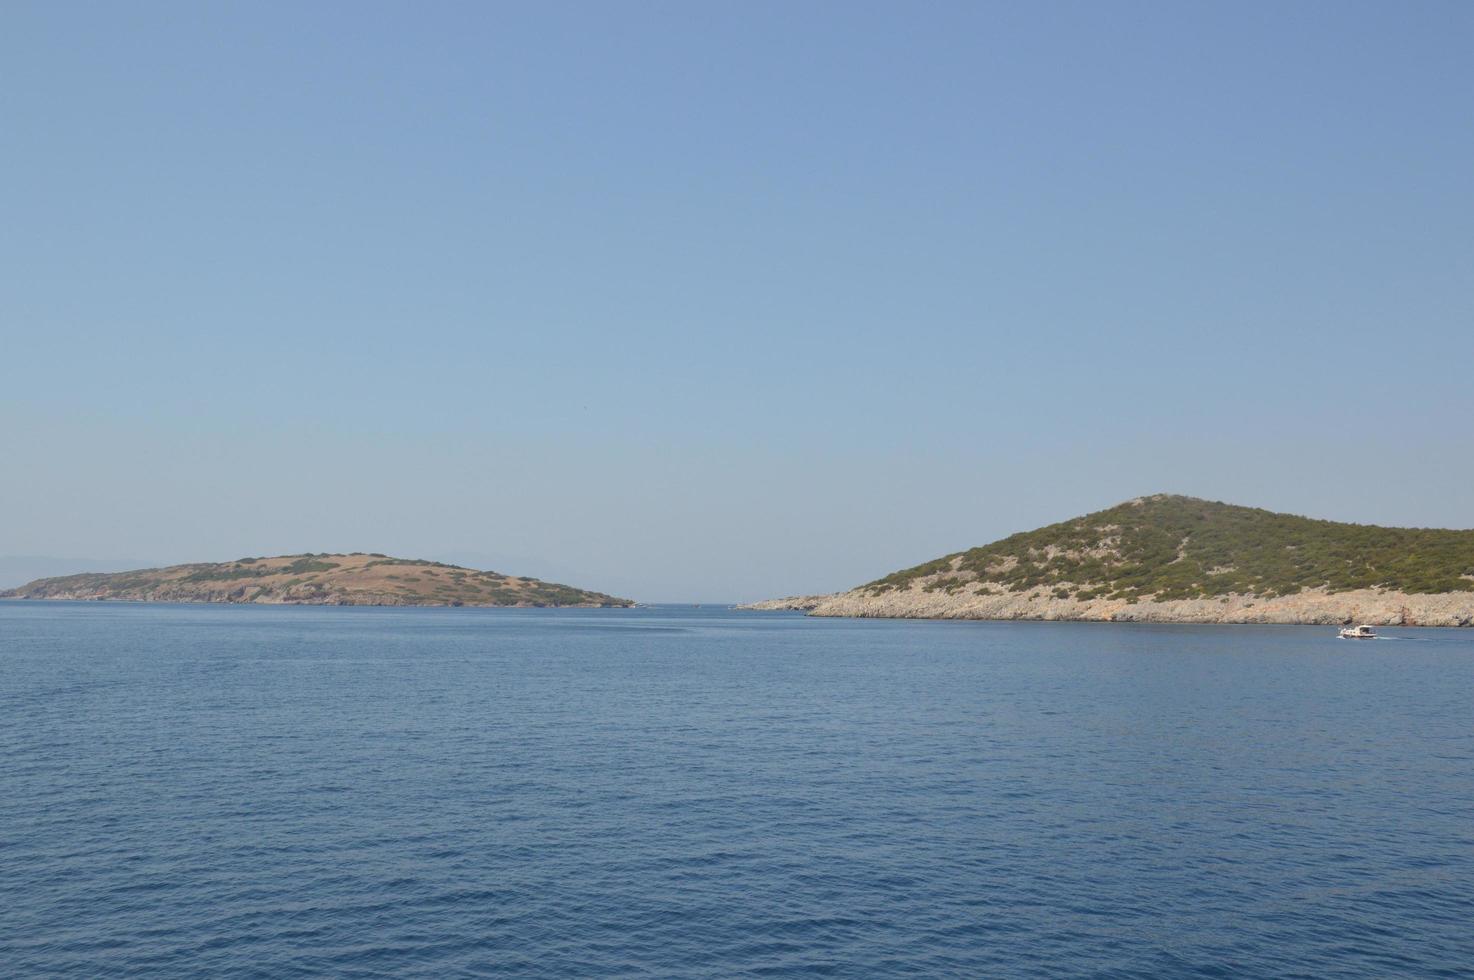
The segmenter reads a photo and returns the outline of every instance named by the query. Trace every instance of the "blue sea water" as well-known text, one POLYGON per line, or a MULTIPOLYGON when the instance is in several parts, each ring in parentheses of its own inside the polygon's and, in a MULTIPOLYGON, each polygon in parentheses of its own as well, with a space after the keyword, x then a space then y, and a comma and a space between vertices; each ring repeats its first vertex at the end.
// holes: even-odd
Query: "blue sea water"
POLYGON ((1326 628, 850 621, 708 609, 548 610, 281 608, 0 602, 0 974, 9 977, 575 976, 1358 977, 1474 975, 1474 632, 1408 629, 1380 642, 1338 642, 1326 628))

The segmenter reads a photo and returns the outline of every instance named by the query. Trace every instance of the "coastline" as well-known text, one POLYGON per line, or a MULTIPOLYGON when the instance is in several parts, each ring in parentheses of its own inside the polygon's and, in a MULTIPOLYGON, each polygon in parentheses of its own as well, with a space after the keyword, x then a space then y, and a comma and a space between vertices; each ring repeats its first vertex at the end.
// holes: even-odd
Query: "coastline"
POLYGON ((1094 599, 1085 601, 1056 597, 1045 588, 1023 592, 926 590, 917 586, 875 594, 862 589, 825 596, 797 596, 738 605, 741 610, 794 610, 818 617, 855 618, 1010 620, 1205 624, 1343 625, 1353 623, 1388 626, 1474 627, 1474 592, 1415 594, 1369 589, 1335 592, 1322 589, 1269 598, 1245 594, 1172 601, 1094 599))

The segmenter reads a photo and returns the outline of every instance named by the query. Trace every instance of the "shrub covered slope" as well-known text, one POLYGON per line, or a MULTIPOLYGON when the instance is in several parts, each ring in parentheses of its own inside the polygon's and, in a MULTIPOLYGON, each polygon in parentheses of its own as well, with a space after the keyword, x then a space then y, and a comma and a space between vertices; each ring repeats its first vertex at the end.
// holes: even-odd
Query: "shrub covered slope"
POLYGON ((1047 586, 1057 597, 1174 600, 1230 595, 1283 596, 1318 587, 1336 591, 1376 588, 1412 593, 1474 592, 1474 530, 1409 529, 1338 523, 1174 495, 1158 495, 1130 501, 1109 509, 1023 533, 898 572, 860 588, 871 595, 920 585, 925 590, 959 591, 979 583, 996 590, 1016 592, 1047 586))

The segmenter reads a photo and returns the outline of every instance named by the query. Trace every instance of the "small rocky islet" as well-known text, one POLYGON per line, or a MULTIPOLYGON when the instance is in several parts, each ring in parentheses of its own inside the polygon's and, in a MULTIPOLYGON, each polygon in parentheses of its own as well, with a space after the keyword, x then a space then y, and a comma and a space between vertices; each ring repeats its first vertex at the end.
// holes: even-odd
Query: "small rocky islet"
POLYGON ((0 594, 4 598, 26 599, 393 606, 628 607, 635 604, 630 600, 523 576, 476 570, 438 562, 397 558, 371 553, 331 554, 322 553, 239 559, 231 562, 191 564, 113 573, 90 573, 40 579, 0 594))

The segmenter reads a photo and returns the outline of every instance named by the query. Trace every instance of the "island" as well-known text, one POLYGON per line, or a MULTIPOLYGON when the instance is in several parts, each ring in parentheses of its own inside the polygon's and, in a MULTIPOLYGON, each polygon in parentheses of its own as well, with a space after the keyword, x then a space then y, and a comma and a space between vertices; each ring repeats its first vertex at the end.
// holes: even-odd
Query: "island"
POLYGON ((1006 620, 1065 620, 1135 622, 1474 626, 1474 530, 1381 527, 1334 522, 1170 494, 1156 494, 926 562, 842 593, 768 600, 737 608, 802 610, 813 616, 1006 620))
POLYGON ((439 562, 388 557, 381 554, 360 553, 342 554, 312 553, 272 557, 250 557, 222 563, 189 564, 114 573, 90 573, 40 579, 0 594, 0 598, 25 599, 336 605, 538 607, 631 607, 634 601, 532 578, 470 569, 439 562))

